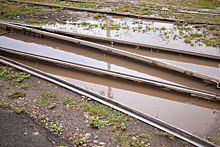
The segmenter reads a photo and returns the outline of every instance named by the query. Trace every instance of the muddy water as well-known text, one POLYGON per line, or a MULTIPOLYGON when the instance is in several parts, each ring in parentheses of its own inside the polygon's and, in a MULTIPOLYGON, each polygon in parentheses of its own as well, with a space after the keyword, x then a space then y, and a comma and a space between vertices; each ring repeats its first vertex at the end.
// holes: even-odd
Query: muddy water
POLYGON ((70 70, 52 65, 44 62, 38 61, 33 61, 19 58, 15 56, 9 56, 6 54, 3 55, 14 60, 32 67, 36 69, 36 63, 38 63, 37 69, 54 75, 65 80, 78 85, 85 88, 102 94, 108 97, 125 104, 133 108, 152 116, 162 120, 173 125, 197 135, 203 134, 212 126, 217 115, 216 113, 213 113, 214 109, 220 111, 220 104, 198 99, 191 98, 187 95, 180 95, 179 93, 171 92, 155 89, 156 88, 145 87, 115 80, 102 78, 102 77, 70 70))
MULTIPOLYGON (((95 27, 89 28, 89 25, 74 25, 74 22, 68 22, 64 25, 62 24, 50 25, 46 25, 42 28, 48 28, 66 31, 85 34, 112 38, 141 43, 149 44, 159 46, 174 48, 178 50, 183 50, 196 52, 211 55, 220 56, 220 49, 208 46, 207 46, 201 42, 196 42, 196 39, 192 40, 192 45, 188 43, 184 43, 185 38, 182 36, 190 34, 188 33, 203 33, 203 28, 199 32, 190 25, 186 26, 193 30, 189 31, 183 31, 182 35, 173 23, 165 23, 151 20, 147 21, 135 19, 127 18, 110 18, 112 19, 94 20, 86 20, 86 22, 94 25, 96 24, 99 26, 95 27), (107 29, 110 24, 116 26, 120 26, 118 30, 107 29), (105 25, 108 26, 103 29, 101 27, 105 25), (176 35, 175 39, 172 38, 176 35), (166 29, 160 29, 164 27, 166 29), (165 32, 168 35, 164 35, 165 32)), ((75 23, 81 23, 85 21, 80 20, 75 23)))
MULTIPOLYGON (((95 51, 88 48, 84 48, 81 46, 74 45, 70 43, 64 42, 53 41, 45 39, 41 39, 19 34, 8 34, 6 38, 5 36, 0 37, 1 46, 10 48, 25 52, 37 54, 41 56, 51 57, 62 60, 70 62, 78 63, 108 70, 124 73, 149 79, 173 84, 178 85, 182 85, 194 88, 212 92, 219 93, 220 90, 216 89, 212 87, 207 87, 202 84, 200 80, 196 80, 192 78, 170 72, 149 66, 148 65, 139 63, 122 58, 115 57, 111 55, 105 54, 101 52, 95 51), (13 37, 17 36, 17 38, 24 40, 28 40, 35 43, 29 43, 22 41, 16 40, 9 38, 13 35, 13 37), (54 46, 52 47, 48 45, 54 46)), ((212 69, 212 67, 209 68, 212 69)))

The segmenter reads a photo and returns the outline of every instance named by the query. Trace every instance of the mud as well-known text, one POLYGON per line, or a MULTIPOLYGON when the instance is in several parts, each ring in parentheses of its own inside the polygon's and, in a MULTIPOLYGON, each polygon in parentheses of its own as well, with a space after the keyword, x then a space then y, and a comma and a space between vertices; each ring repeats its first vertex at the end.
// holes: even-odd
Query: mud
POLYGON ((15 56, 6 56, 14 60, 30 66, 57 76, 65 80, 91 90, 108 97, 114 99, 138 110, 145 113, 162 120, 173 125, 197 135, 204 134, 210 127, 214 125, 215 118, 219 112, 220 108, 220 104, 194 98, 192 98, 187 95, 181 95, 178 93, 159 90, 150 87, 146 87, 135 85, 130 83, 122 82, 117 80, 108 79, 97 76, 91 74, 83 73, 51 65, 44 62, 39 61, 35 61, 24 59, 19 58, 15 56))
MULTIPOLYGON (((8 47, 14 49, 31 53, 37 54, 41 56, 52 57, 62 60, 70 62, 78 63, 104 69, 132 75, 140 77, 154 80, 161 81, 178 85, 183 85, 185 86, 203 90, 213 92, 218 94, 219 90, 211 86, 206 86, 201 83, 202 81, 186 76, 172 72, 168 72, 167 70, 162 70, 142 63, 134 62, 136 61, 131 61, 125 58, 120 57, 120 58, 107 54, 103 54, 102 52, 96 51, 90 48, 86 48, 81 46, 74 45, 70 43, 55 40, 35 38, 19 34, 8 34, 7 37, 1 36, 1 47, 8 47), (14 38, 19 39, 19 40, 9 39, 14 38), (26 41, 31 42, 33 43, 27 43, 26 41), (24 41, 19 41, 20 39, 24 41)), ((209 69, 213 75, 215 73, 218 75, 215 71, 219 71, 219 68, 207 67, 201 65, 197 65, 189 64, 192 67, 198 67, 204 69, 209 69)), ((187 67, 188 64, 184 65, 187 67)))

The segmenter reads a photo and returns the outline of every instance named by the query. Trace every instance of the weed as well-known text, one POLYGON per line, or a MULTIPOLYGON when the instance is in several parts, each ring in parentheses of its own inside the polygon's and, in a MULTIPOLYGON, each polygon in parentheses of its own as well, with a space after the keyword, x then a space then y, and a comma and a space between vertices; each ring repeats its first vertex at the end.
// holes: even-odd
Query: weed
POLYGON ((165 136, 172 140, 174 139, 174 135, 171 134, 167 132, 161 132, 163 131, 159 132, 157 129, 156 132, 156 133, 160 135, 165 136))
POLYGON ((137 46, 135 49, 135 51, 139 51, 139 49, 140 49, 138 45, 137 46))
POLYGON ((189 145, 189 143, 184 141, 182 141, 182 144, 185 145, 189 145))
POLYGON ((7 108, 9 103, 0 103, 0 107, 7 108))
POLYGON ((161 143, 161 147, 169 147, 165 145, 166 144, 161 143))
POLYGON ((55 123, 53 126, 49 126, 54 130, 52 131, 59 132, 60 130, 60 129, 55 123))
POLYGON ((48 107, 51 109, 55 107, 56 105, 56 103, 52 103, 54 104, 50 104, 48 107))
POLYGON ((20 108, 21 107, 16 107, 15 109, 16 113, 21 114, 19 113, 23 112, 25 108, 24 107, 20 108))
POLYGON ((36 97, 36 99, 38 102, 39 103, 34 105, 40 107, 41 107, 43 103, 47 102, 47 101, 41 98, 37 99, 36 97))
POLYGON ((66 104, 67 108, 69 109, 76 105, 76 101, 74 99, 73 101, 71 97, 66 97, 63 99, 63 103, 66 104))
POLYGON ((187 39, 185 39, 184 42, 187 43, 191 43, 191 40, 187 39))
POLYGON ((90 124, 89 126, 97 128, 99 128, 99 126, 104 126, 108 124, 110 125, 114 125, 117 128, 126 129, 126 125, 125 123, 127 119, 126 120, 125 115, 124 113, 111 111, 112 108, 97 103, 92 105, 87 104, 83 103, 82 102, 79 106, 83 108, 85 112, 89 112, 91 116, 88 122, 90 122, 90 124))
POLYGON ((202 42, 208 46, 215 46, 220 45, 220 43, 216 43, 213 41, 209 40, 205 40, 202 42))
POLYGON ((73 16, 72 19, 78 19, 78 17, 77 16, 73 16))
POLYGON ((82 96, 81 102, 87 102, 87 97, 86 96, 82 96))
POLYGON ((191 33, 190 36, 193 37, 202 37, 202 34, 196 33, 191 33))
POLYGON ((61 114, 55 114, 55 117, 61 117, 61 114))
POLYGON ((29 88, 35 86, 33 85, 28 85, 26 82, 26 85, 20 87, 19 89, 23 89, 28 90, 29 88))
POLYGON ((146 146, 147 143, 150 138, 150 135, 146 134, 137 135, 139 134, 136 133, 131 132, 127 133, 123 134, 125 135, 121 134, 115 134, 114 138, 111 139, 117 141, 118 141, 120 146, 129 146, 140 147, 138 146, 142 147, 146 146))
POLYGON ((176 33, 173 38, 175 41, 178 36, 176 33))
POLYGON ((166 30, 165 26, 164 26, 160 29, 162 30, 166 30))
POLYGON ((46 13, 47 12, 43 12, 39 13, 39 15, 45 15, 46 13))
POLYGON ((49 92, 42 92, 42 98, 45 99, 51 99, 56 98, 56 94, 48 91, 49 92))
POLYGON ((40 119, 42 120, 46 117, 44 115, 40 115, 40 119))
POLYGON ((78 137, 75 141, 75 144, 78 145, 86 142, 86 140, 84 139, 79 138, 81 139, 79 139, 78 137))
POLYGON ((10 95, 9 96, 8 94, 9 98, 13 98, 24 97, 26 96, 26 93, 15 91, 17 92, 15 92, 10 95))
POLYGON ((105 91, 103 90, 104 91, 100 91, 99 94, 105 96, 105 91))

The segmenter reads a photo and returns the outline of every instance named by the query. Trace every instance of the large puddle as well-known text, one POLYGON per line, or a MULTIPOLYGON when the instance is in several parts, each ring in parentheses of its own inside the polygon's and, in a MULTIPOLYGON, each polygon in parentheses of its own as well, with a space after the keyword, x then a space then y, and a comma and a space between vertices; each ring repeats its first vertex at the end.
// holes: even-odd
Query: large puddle
POLYGON ((137 110, 142 112, 178 127, 189 132, 193 133, 197 135, 204 135, 213 125, 218 113, 214 113, 214 110, 220 110, 220 104, 208 101, 191 98, 187 95, 178 93, 165 91, 133 84, 110 79, 102 78, 102 77, 75 71, 60 67, 55 66, 44 62, 39 61, 35 61, 24 59, 19 58, 16 56, 9 56, 6 54, 2 54, 7 57, 14 60, 32 67, 36 69, 36 64, 38 64, 37 69, 49 73, 58 77, 65 80, 78 85, 85 88, 96 92, 100 94, 125 104, 137 110))
MULTIPOLYGON (((207 39, 208 40, 212 40, 214 36, 212 36, 208 30, 204 27, 199 28, 195 28, 191 25, 183 26, 182 27, 172 24, 174 23, 169 23, 161 21, 148 20, 141 20, 128 18, 124 18, 118 17, 120 18, 111 17, 113 18, 94 20, 96 19, 89 20, 85 18, 85 20, 80 20, 72 22, 68 22, 65 24, 45 25, 44 24, 43 28, 47 28, 65 31, 84 34, 105 37, 135 42, 158 46, 173 48, 178 50, 182 50, 194 52, 211 55, 220 56, 220 48, 210 46, 206 46, 203 41, 207 39)), ((156 56, 159 54, 155 53, 154 56, 156 56)))
MULTIPOLYGON (((212 92, 216 93, 220 93, 220 90, 210 86, 206 86, 202 84, 200 80, 196 80, 196 79, 179 74, 158 68, 153 67, 148 65, 129 60, 124 58, 102 53, 102 52, 98 51, 85 47, 80 46, 66 42, 58 41, 52 41, 47 39, 43 39, 31 37, 25 35, 17 34, 7 34, 8 37, 2 36, 0 38, 0 46, 8 48, 33 54, 33 53, 42 56, 47 57, 51 57, 62 60, 81 64, 94 67, 112 71, 116 72, 125 73, 130 75, 137 76, 143 78, 169 83, 176 85, 181 85, 194 88, 212 92), (15 39, 11 38, 17 38, 15 39)), ((196 67, 199 69, 211 72, 211 74, 218 76, 219 68, 210 67, 201 65, 197 65, 185 63, 178 62, 177 66, 183 64, 181 65, 196 67)), ((171 61, 167 60, 170 62, 175 62, 171 61)))

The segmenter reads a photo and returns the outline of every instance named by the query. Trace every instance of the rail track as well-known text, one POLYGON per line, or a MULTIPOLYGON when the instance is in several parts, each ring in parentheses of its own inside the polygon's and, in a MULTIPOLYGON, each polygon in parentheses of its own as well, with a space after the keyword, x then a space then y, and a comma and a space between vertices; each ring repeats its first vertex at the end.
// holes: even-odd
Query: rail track
MULTIPOLYGON (((114 55, 121 56, 140 62, 149 64, 157 67, 161 67, 180 73, 194 77, 216 84, 216 87, 219 88, 220 80, 215 77, 213 77, 181 68, 144 56, 134 54, 110 47, 96 43, 91 42, 83 40, 85 37, 88 41, 90 39, 108 41, 107 38, 89 36, 89 35, 76 34, 53 30, 45 29, 38 27, 12 23, 0 22, 0 27, 8 31, 13 32, 20 32, 29 35, 40 37, 51 37, 56 39, 61 40, 67 41, 79 45, 88 47, 92 49, 100 50, 114 55), (80 38, 84 38, 83 39, 78 39, 70 37, 71 36, 80 38)), ((192 96, 208 99, 211 99, 212 101, 216 101, 220 100, 219 92, 217 93, 196 89, 194 88, 176 84, 172 84, 168 82, 163 82, 156 80, 149 79, 144 77, 136 76, 125 73, 107 70, 95 67, 54 58, 52 57, 33 54, 23 51, 16 50, 12 48, 0 47, 1 55, 13 54, 17 58, 25 58, 37 61, 47 62, 70 69, 77 70, 83 72, 90 73, 107 78, 119 79, 123 81, 135 83, 139 85, 150 85, 162 88, 162 89, 171 91, 172 92, 177 92, 189 94, 192 96)), ((7 58, 0 56, 0 62, 28 72, 34 75, 65 87, 69 89, 91 98, 104 104, 114 108, 130 115, 162 130, 170 133, 176 136, 197 146, 215 146, 215 145, 205 140, 162 121, 119 102, 100 95, 92 91, 76 85, 56 77, 52 75, 33 68, 27 66, 20 63, 7 58)), ((120 44, 127 44, 135 46, 132 42, 125 42, 118 40, 112 40, 120 44)), ((206 58, 212 58, 212 60, 219 61, 219 57, 205 57, 206 58)), ((193 56, 201 56, 198 54, 193 54, 193 56)), ((143 46, 144 47, 149 48, 149 46, 143 46)), ((0 35, 6 35, 6 33, 0 35)), ((201 55, 203 59, 203 57, 205 56, 201 55)))

